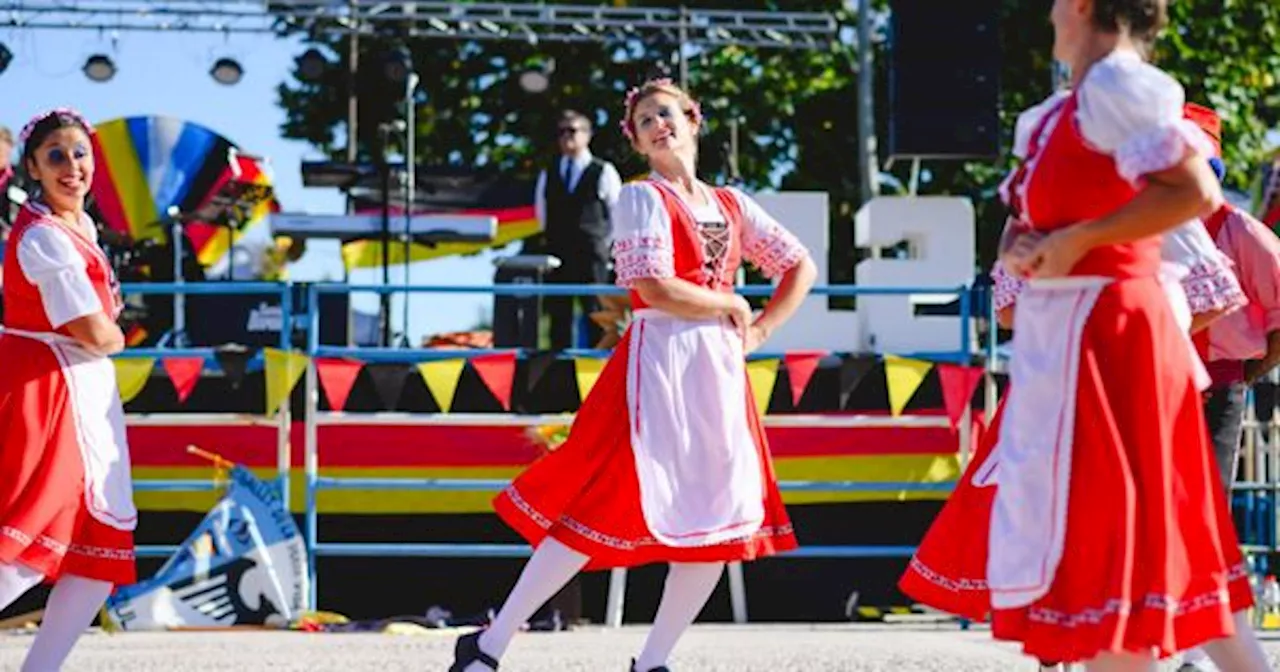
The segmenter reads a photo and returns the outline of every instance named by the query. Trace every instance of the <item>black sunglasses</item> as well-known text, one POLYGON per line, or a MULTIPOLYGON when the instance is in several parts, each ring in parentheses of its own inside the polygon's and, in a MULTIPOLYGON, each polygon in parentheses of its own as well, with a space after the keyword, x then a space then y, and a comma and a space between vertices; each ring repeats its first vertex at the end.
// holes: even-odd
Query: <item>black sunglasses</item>
POLYGON ((560 127, 557 132, 559 136, 568 136, 576 134, 583 131, 584 133, 585 129, 578 127, 560 127))

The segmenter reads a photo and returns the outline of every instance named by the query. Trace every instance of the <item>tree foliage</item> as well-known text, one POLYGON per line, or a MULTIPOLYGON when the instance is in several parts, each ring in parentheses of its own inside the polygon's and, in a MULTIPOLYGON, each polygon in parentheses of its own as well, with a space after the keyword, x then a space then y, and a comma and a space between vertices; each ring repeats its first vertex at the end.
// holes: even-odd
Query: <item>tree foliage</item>
MULTIPOLYGON (((417 98, 417 153, 424 163, 485 166, 530 177, 553 156, 555 115, 565 106, 583 111, 597 123, 592 151, 617 163, 625 179, 645 168, 618 130, 624 91, 660 68, 674 69, 674 44, 657 40, 607 44, 583 43, 464 42, 435 38, 405 38, 391 34, 361 39, 361 73, 356 82, 360 108, 359 154, 366 159, 377 152, 376 122, 398 116, 399 93, 387 85, 376 68, 379 53, 397 42, 408 46, 423 80, 417 98), (517 83, 521 72, 541 66, 550 57, 556 63, 549 90, 541 94, 526 94, 517 83)), ((780 50, 732 47, 692 54, 688 62, 689 82, 708 118, 699 166, 706 178, 722 182, 729 177, 727 148, 733 119, 738 119, 740 179, 750 187, 824 190, 831 196, 833 221, 832 280, 850 279, 856 252, 849 243, 852 216, 860 201, 857 131, 856 53, 852 38, 818 51, 780 50)), ((1186 86, 1189 99, 1212 105, 1224 115, 1224 147, 1232 187, 1246 184, 1262 150, 1264 131, 1280 121, 1275 79, 1280 70, 1280 3, 1251 0, 1181 0, 1171 3, 1172 24, 1159 43, 1154 58, 1186 86)), ((994 189, 1013 161, 1007 154, 1016 114, 1050 94, 1052 34, 1045 3, 1002 0, 1000 26, 1003 51, 1001 116, 1005 152, 1000 160, 981 162, 925 162, 921 193, 971 196, 978 212, 980 250, 985 265, 1005 213, 994 189)), ((279 103, 286 113, 284 136, 308 141, 337 158, 344 156, 348 88, 345 38, 318 30, 305 37, 329 56, 331 64, 315 82, 293 77, 279 86, 279 103)), ((851 36, 857 23, 841 0, 720 0, 695 3, 700 7, 834 12, 851 36)), ((876 128, 886 138, 892 114, 887 95, 889 53, 885 39, 875 43, 876 128)), ((659 0, 615 0, 615 4, 672 6, 659 0)), ((899 163, 891 172, 905 182, 908 167, 899 163)), ((946 45, 939 45, 939 68, 946 67, 946 45)), ((891 3, 875 1, 881 12, 891 3)))

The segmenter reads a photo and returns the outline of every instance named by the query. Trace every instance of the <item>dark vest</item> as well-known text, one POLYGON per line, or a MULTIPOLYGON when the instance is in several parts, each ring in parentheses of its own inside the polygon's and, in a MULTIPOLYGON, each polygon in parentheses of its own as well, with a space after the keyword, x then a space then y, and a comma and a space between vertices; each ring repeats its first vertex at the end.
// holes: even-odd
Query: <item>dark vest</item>
POLYGON ((546 216, 546 239, 549 252, 558 256, 570 254, 608 254, 607 246, 611 230, 609 207, 599 196, 599 184, 605 163, 593 157, 578 179, 572 193, 567 189, 561 168, 562 157, 557 157, 546 170, 545 198, 546 216))

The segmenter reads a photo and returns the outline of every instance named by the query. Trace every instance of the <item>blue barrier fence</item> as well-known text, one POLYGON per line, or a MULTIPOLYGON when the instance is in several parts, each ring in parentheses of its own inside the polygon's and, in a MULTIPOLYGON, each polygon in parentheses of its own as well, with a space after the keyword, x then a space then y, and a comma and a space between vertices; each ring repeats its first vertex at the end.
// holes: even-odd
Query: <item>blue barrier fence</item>
MULTIPOLYGON (((237 282, 233 283, 123 283, 121 289, 123 295, 258 295, 279 297, 283 321, 279 345, 283 349, 289 349, 292 329, 292 288, 289 283, 237 282)), ((223 425, 261 425, 261 419, 229 414, 201 414, 197 416, 182 414, 165 414, 149 417, 127 416, 126 423, 131 426, 148 425, 216 424, 223 425)), ((291 424, 289 404, 283 404, 276 417, 277 433, 277 472, 275 483, 283 502, 289 502, 289 479, 292 460, 289 451, 288 436, 291 424)), ((145 479, 135 481, 134 490, 145 492, 190 492, 215 490, 224 485, 213 479, 145 479)), ((116 356, 128 358, 144 358, 199 357, 216 362, 214 347, 160 347, 128 349, 116 356)), ((139 557, 169 557, 179 548, 169 545, 138 545, 135 551, 139 557)), ((179 334, 170 333, 161 342, 180 342, 179 334)))
MULTIPOLYGON (((322 413, 318 410, 319 388, 314 362, 305 373, 305 454, 304 528, 310 564, 310 607, 316 607, 317 557, 523 557, 531 553, 527 545, 460 543, 358 543, 322 542, 319 538, 319 493, 327 490, 498 491, 509 483, 501 479, 338 478, 321 476, 318 431, 323 425, 375 423, 379 414, 322 413)), ((301 327, 308 357, 345 357, 367 362, 409 362, 470 357, 501 351, 492 349, 454 350, 331 346, 319 344, 319 295, 339 293, 479 293, 514 296, 548 296, 621 294, 625 291, 612 285, 366 286, 324 283, 307 286, 308 309, 300 325, 293 322, 292 287, 289 283, 172 283, 168 284, 125 284, 124 294, 255 295, 278 296, 283 311, 279 348, 290 350, 293 336, 301 327)), ((1275 552, 1280 534, 1280 520, 1277 516, 1280 488, 1280 426, 1273 419, 1266 446, 1270 461, 1261 468, 1271 478, 1235 483, 1246 548, 1255 553, 1275 552)), ((924 294, 958 296, 957 346, 954 350, 899 354, 938 361, 969 362, 974 357, 974 289, 967 286, 943 288, 876 288, 832 285, 813 288, 814 296, 855 296, 924 294)), ((778 484, 783 491, 866 492, 944 492, 953 489, 954 483, 869 482, 859 481, 783 481, 778 484)), ((947 426, 946 418, 859 416, 767 416, 766 423, 785 422, 808 423, 837 422, 846 427, 907 426, 924 427, 947 426)), ((826 545, 802 547, 783 556, 797 558, 865 558, 906 557, 915 551, 914 546, 826 545)), ((395 424, 455 424, 469 422, 532 425, 564 421, 566 416, 487 415, 468 418, 453 415, 396 416, 395 424)), ((283 501, 289 502, 289 475, 292 464, 289 448, 290 405, 285 403, 271 421, 278 427, 277 482, 283 501)), ((267 419, 230 416, 168 414, 143 418, 131 415, 131 422, 261 424, 267 419)), ((123 357, 203 357, 214 360, 215 347, 163 347, 127 349, 123 357)), ((213 480, 142 480, 134 486, 138 491, 202 491, 219 487, 213 480)), ((615 571, 611 584, 607 622, 620 623, 626 573, 615 571)), ((730 585, 736 620, 745 619, 745 592, 740 567, 730 566, 730 585)), ((178 550, 170 545, 139 546, 139 556, 166 556, 178 550)), ((565 358, 610 356, 609 350, 573 349, 560 353, 565 358)), ((988 368, 994 369, 1000 359, 994 338, 988 338, 984 352, 988 368)), ((969 416, 960 423, 963 463, 970 451, 969 416)), ((740 287, 743 296, 764 296, 772 293, 772 286, 740 287)), ((995 408, 996 392, 988 377, 986 407, 989 414, 995 408)), ((785 353, 765 351, 753 354, 752 358, 775 358, 785 353)), ((995 312, 987 300, 989 323, 995 324, 995 312)))
MULTIPOLYGON (((311 576, 311 604, 315 606, 318 587, 316 560, 320 557, 524 557, 531 552, 524 544, 322 542, 319 538, 319 492, 340 490, 499 491, 510 481, 498 479, 346 478, 320 476, 318 429, 324 425, 363 422, 344 413, 323 413, 318 410, 319 388, 314 365, 306 372, 305 521, 311 576)), ((952 295, 958 297, 957 348, 940 352, 901 354, 939 361, 970 362, 973 357, 972 290, 969 286, 872 288, 852 286, 816 286, 811 293, 818 296, 952 295)), ((308 305, 317 306, 319 295, 329 293, 369 292, 380 294, 398 292, 431 293, 486 293, 517 296, 566 296, 590 294, 622 294, 626 291, 612 285, 403 286, 397 287, 324 283, 310 286, 308 305)), ((341 357, 380 362, 408 362, 487 355, 495 350, 442 350, 324 346, 319 343, 319 313, 313 310, 308 317, 307 354, 311 357, 341 357)), ((867 492, 950 491, 955 483, 924 484, 905 482, 831 481, 779 481, 779 489, 786 491, 867 492)), ((798 558, 866 558, 910 556, 913 546, 831 545, 805 546, 785 555, 798 558)), ((826 420, 848 427, 950 427, 947 418, 917 417, 845 416, 826 420)), ((606 621, 613 625, 620 624, 626 572, 613 572, 606 621)), ((745 620, 745 589, 740 566, 733 565, 729 576, 736 620, 745 620)), ((960 425, 962 447, 967 458, 971 440, 968 410, 960 425)), ((748 296, 769 296, 774 289, 770 286, 739 287, 739 293, 748 296)), ((563 357, 609 356, 610 351, 572 350, 561 353, 563 357)), ((512 421, 533 425, 546 421, 535 416, 515 416, 512 421)), ((407 420, 401 416, 396 423, 433 421, 437 418, 417 417, 407 420)), ((751 357, 782 357, 780 352, 761 351, 751 357)), ((457 415, 438 417, 439 423, 457 423, 457 415)))

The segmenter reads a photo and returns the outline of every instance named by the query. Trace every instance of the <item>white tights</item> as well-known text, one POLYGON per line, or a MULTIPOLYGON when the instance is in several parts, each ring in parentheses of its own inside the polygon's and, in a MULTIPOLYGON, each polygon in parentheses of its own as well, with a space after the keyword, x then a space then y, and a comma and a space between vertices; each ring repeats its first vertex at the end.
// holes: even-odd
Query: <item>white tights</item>
MULTIPOLYGON (((535 551, 492 624, 481 635, 478 643, 482 651, 500 660, 513 637, 538 608, 553 596, 587 564, 588 557, 551 538, 546 538, 535 551)), ((636 669, 640 672, 663 666, 681 635, 696 618, 715 588, 723 571, 724 563, 671 563, 662 599, 652 628, 636 664, 636 669)), ((465 672, 491 672, 483 664, 473 663, 465 672)))
MULTIPOLYGON (((41 625, 20 672, 58 672, 81 634, 91 623, 112 589, 112 583, 66 574, 56 582, 48 599, 41 625)), ((7 607, 43 580, 43 575, 21 564, 0 563, 0 611, 7 607)))

